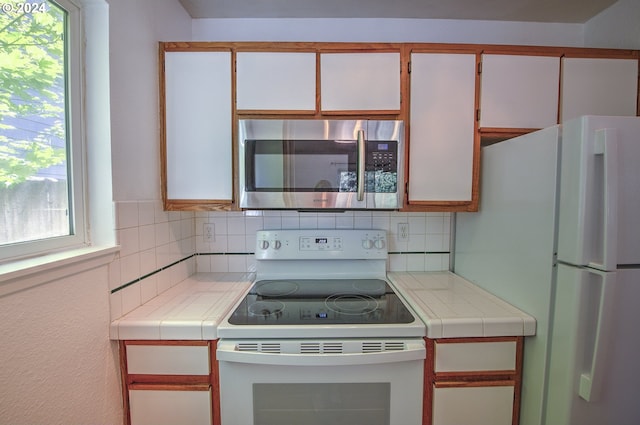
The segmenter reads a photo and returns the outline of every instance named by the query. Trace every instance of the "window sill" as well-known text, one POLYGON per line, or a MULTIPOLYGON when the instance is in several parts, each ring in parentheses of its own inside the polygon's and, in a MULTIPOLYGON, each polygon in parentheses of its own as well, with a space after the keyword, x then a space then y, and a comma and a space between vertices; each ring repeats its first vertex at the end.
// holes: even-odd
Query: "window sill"
POLYGON ((119 246, 97 246, 71 250, 7 263, 0 265, 0 297, 59 279, 84 271, 105 265, 111 262, 120 248, 119 246))

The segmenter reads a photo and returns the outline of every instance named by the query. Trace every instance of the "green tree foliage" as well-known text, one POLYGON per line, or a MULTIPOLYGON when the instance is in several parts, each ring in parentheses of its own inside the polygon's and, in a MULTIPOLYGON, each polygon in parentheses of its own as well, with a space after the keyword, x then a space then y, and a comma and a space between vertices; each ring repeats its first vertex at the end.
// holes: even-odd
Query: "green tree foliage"
POLYGON ((64 24, 63 11, 49 2, 36 10, 19 10, 25 3, 13 3, 11 7, 7 6, 11 0, 0 9, 0 187, 8 187, 21 182, 32 176, 39 170, 65 162, 67 149, 50 145, 53 138, 65 139, 64 24), (25 136, 26 131, 16 131, 16 118, 34 119, 48 124, 40 127, 36 133, 25 136))

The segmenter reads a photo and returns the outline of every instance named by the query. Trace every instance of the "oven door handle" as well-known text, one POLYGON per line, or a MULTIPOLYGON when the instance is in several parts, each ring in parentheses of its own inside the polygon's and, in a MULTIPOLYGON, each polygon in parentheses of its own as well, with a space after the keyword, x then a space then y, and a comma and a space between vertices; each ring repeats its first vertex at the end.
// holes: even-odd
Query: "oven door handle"
POLYGON ((361 365, 392 363, 426 359, 426 351, 424 342, 420 341, 406 343, 405 349, 363 353, 317 354, 297 354, 250 351, 240 351, 236 349, 237 345, 234 341, 219 341, 217 348, 217 360, 230 362, 254 364, 291 366, 328 366, 361 365))

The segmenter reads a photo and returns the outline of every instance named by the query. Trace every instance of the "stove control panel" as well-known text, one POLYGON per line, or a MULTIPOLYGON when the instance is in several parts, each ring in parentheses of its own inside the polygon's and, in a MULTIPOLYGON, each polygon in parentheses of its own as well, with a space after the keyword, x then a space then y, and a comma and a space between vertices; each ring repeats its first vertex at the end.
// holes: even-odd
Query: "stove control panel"
POLYGON ((343 247, 342 237, 333 237, 323 236, 313 237, 303 236, 299 238, 300 246, 300 251, 323 251, 328 250, 341 251, 343 247))
POLYGON ((334 229, 321 230, 323 229, 301 230, 270 230, 258 231, 256 237, 256 246, 255 257, 259 260, 334 259, 387 259, 387 236, 385 230, 371 229, 348 229, 344 230, 334 229))

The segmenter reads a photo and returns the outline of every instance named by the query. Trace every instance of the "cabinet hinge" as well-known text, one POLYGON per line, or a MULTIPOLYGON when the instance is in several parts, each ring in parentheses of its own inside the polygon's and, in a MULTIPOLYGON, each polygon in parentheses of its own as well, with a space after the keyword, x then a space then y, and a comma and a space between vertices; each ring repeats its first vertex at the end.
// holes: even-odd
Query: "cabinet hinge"
POLYGON ((408 64, 407 68, 408 74, 411 74, 411 61, 409 61, 408 64))
POLYGON ((482 62, 478 62, 477 67, 477 73, 480 74, 482 73, 482 62))
POLYGON ((480 121, 480 110, 479 107, 476 111, 476 121, 480 121))

